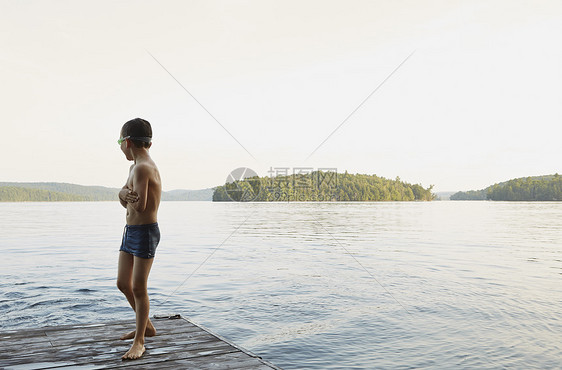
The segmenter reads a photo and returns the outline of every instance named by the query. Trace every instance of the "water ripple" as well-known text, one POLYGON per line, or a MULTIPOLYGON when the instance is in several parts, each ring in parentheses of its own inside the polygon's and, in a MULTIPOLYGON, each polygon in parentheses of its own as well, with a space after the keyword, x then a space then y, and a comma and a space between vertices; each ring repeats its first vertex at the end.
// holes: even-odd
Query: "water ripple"
MULTIPOLYGON (((152 314, 182 313, 285 369, 374 368, 559 368, 561 347, 562 267, 561 203, 434 202, 430 203, 256 203, 164 202, 159 219, 163 234, 149 282, 152 314), (229 236, 252 211, 254 215, 172 296, 173 292, 197 266, 229 236)), ((9 232, 0 234, 4 262, 0 277, 0 330, 105 321, 135 317, 126 300, 114 285, 123 215, 112 203, 31 204, 0 204, 0 220, 9 232)))

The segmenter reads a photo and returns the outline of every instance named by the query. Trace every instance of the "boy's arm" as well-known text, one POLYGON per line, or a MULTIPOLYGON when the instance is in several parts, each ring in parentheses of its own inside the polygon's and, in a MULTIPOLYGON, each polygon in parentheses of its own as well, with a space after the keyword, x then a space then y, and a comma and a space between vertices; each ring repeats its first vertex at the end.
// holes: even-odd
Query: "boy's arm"
POLYGON ((125 208, 127 208, 127 203, 131 203, 136 201, 136 193, 131 190, 128 186, 129 185, 125 185, 120 191, 118 196, 119 198, 120 204, 125 208))
MULTIPOLYGON (((127 184, 124 185, 120 191, 118 195, 119 200, 121 205, 125 208, 127 208, 128 203, 133 203, 137 201, 138 197, 137 193, 132 191, 132 188, 128 185, 128 181, 127 180, 127 184)), ((129 170, 129 177, 131 173, 131 172, 135 166, 136 165, 132 165, 129 170)))
POLYGON ((141 164, 135 166, 135 173, 133 179, 133 189, 135 189, 134 193, 138 200, 130 204, 136 212, 144 212, 146 208, 148 196, 148 187, 150 176, 152 172, 150 166, 145 165, 141 164))

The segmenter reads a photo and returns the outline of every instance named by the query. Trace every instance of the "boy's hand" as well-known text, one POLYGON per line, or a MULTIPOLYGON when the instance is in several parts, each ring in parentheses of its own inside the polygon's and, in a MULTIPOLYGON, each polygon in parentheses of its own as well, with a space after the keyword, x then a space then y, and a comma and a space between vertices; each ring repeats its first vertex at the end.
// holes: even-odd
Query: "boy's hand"
POLYGON ((127 195, 126 201, 129 203, 134 203, 138 201, 139 199, 139 195, 135 192, 131 190, 127 195))
POLYGON ((137 193, 131 190, 127 189, 122 189, 119 194, 119 196, 124 202, 129 203, 134 203, 138 201, 139 197, 137 193))

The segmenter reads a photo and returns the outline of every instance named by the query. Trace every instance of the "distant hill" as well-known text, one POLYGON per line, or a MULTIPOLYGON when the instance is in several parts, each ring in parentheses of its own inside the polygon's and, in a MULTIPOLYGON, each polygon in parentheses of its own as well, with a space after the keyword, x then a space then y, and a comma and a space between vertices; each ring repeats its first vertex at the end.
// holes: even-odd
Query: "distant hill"
POLYGON ((550 175, 518 178, 495 184, 481 190, 475 190, 464 192, 458 192, 450 196, 450 200, 485 200, 508 201, 558 201, 562 200, 562 176, 556 174, 550 175))
POLYGON ((435 193, 436 197, 436 200, 450 200, 450 197, 457 192, 437 192, 435 193))
POLYGON ((0 202, 8 202, 37 201, 88 201, 86 197, 82 196, 35 188, 28 188, 12 186, 0 186, 0 202))
MULTIPOLYGON (((116 200, 120 189, 97 186, 85 186, 67 183, 41 182, 36 183, 32 182, 21 183, 15 182, 0 182, 0 189, 7 188, 16 188, 20 189, 20 193, 25 192, 32 194, 38 190, 49 193, 56 194, 64 194, 71 199, 66 199, 64 200, 79 201, 103 201, 116 200)), ((18 201, 7 196, 7 198, 2 198, 1 201, 18 201)), ((52 200, 47 198, 38 200, 36 201, 47 201, 52 200)), ((52 199, 56 201, 61 199, 52 199)))
MULTIPOLYGON (((24 183, 16 182, 0 182, 0 201, 5 202, 32 201, 116 201, 120 190, 121 189, 98 186, 87 186, 65 183, 43 182, 28 182, 24 183)), ((212 200, 213 188, 208 189, 194 190, 175 190, 162 193, 162 201, 208 201, 212 200)))
POLYGON ((212 201, 213 191, 214 193, 214 188, 205 188, 207 189, 193 190, 175 190, 164 192, 163 191, 162 198, 163 201, 212 201))
POLYGON ((474 190, 463 192, 462 191, 455 193, 450 196, 450 200, 487 200, 487 194, 488 188, 484 188, 486 189, 478 190, 474 190))

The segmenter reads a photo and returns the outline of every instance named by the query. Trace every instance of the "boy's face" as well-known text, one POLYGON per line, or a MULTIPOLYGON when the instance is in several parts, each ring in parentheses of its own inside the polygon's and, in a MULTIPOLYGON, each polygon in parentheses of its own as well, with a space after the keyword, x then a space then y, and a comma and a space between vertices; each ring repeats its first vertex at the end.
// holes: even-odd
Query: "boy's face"
MULTIPOLYGON (((122 151, 125 155, 127 160, 132 161, 134 160, 130 148, 132 144, 128 139, 126 139, 121 142, 120 147, 122 151)), ((123 137, 122 131, 120 134, 120 139, 124 138, 123 137)))

